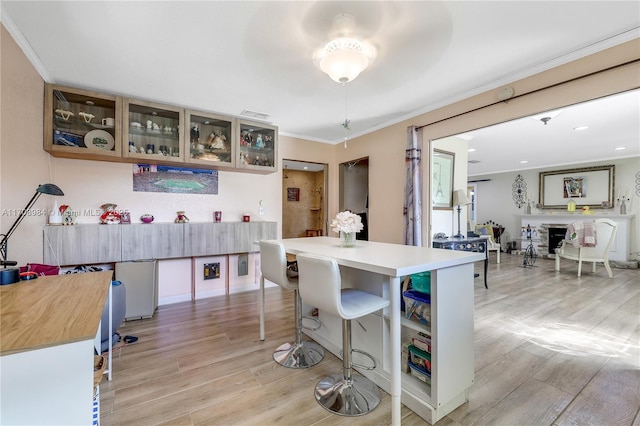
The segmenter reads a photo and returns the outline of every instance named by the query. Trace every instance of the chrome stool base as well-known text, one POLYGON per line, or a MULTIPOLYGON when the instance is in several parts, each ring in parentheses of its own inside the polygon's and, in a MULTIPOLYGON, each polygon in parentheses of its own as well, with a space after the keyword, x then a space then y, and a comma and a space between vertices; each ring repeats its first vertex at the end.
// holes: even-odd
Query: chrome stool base
POLYGON ((273 356, 274 360, 279 364, 288 368, 295 368, 299 369, 312 367, 322 361, 324 354, 324 350, 321 346, 314 342, 305 341, 298 344, 285 343, 280 346, 274 351, 273 356))
POLYGON ((366 377, 358 375, 353 375, 350 380, 345 380, 342 372, 324 378, 316 385, 315 392, 316 399, 321 406, 327 410, 335 414, 345 416, 359 416, 364 415, 370 412, 378 406, 380 402, 380 392, 378 386, 366 377))

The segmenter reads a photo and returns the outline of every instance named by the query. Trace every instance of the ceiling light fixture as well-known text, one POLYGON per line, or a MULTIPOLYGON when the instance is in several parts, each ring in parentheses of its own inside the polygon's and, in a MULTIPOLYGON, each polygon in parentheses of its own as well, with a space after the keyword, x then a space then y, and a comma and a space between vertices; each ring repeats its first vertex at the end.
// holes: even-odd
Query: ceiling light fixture
POLYGON ((578 126, 573 129, 574 131, 578 131, 587 130, 589 127, 585 125, 586 126, 578 126))
POLYGON ((532 116, 531 117, 532 119, 540 121, 544 123, 544 125, 547 125, 549 121, 557 116, 563 110, 555 110, 532 116))
POLYGON ((334 16, 332 23, 332 33, 334 38, 327 43, 322 47, 316 50, 314 54, 314 63, 333 80, 339 83, 347 83, 354 80, 361 72, 367 68, 374 59, 376 55, 376 49, 372 44, 355 36, 355 17, 347 12, 334 16))
POLYGON ((346 132, 350 131, 350 121, 348 117, 348 101, 346 84, 352 81, 364 70, 369 66, 376 56, 376 48, 368 42, 357 37, 355 33, 355 17, 347 13, 341 13, 334 17, 332 23, 331 40, 322 47, 316 50, 313 56, 314 64, 333 80, 343 85, 345 92, 345 118, 341 125, 345 129, 344 146, 346 150, 348 137, 346 132))

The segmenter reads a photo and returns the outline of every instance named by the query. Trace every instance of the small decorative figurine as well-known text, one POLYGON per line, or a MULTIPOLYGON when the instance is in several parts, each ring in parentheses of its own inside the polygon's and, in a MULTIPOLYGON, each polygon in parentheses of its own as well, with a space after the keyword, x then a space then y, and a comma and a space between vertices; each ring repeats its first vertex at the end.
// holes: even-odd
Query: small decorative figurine
POLYGON ((121 224, 130 224, 131 222, 130 213, 129 211, 125 211, 121 213, 121 224))
POLYGON ((174 222, 177 223, 185 223, 189 221, 189 218, 186 216, 184 211, 178 211, 177 213, 177 217, 174 222))
POLYGON ((152 223, 154 219, 154 216, 150 214, 143 214, 140 219, 143 223, 152 223))
POLYGON ((198 142, 199 140, 200 135, 199 132, 199 127, 197 123, 191 123, 190 136, 191 142, 198 142))
POLYGON ((103 211, 102 215, 100 217, 100 224, 119 224, 121 219, 120 215, 115 209, 118 205, 111 203, 106 203, 100 206, 103 211))
POLYGON ((219 132, 215 133, 216 132, 212 132, 210 136, 208 141, 209 145, 209 149, 224 150, 225 146, 224 142, 226 141, 226 137, 219 132))
POLYGON ((67 225, 74 225, 76 221, 77 216, 77 212, 71 209, 70 209, 68 205, 62 205, 58 208, 62 216, 62 224, 67 225))

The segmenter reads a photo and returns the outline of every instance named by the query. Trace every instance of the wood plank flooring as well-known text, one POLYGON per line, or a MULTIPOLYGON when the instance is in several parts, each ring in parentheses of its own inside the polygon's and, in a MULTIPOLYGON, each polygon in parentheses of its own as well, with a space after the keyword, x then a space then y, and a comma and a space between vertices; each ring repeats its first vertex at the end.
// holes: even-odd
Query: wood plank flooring
MULTIPOLYGON (((577 264, 567 261, 561 262, 561 272, 555 272, 553 260, 538 259, 534 268, 521 268, 522 256, 502 254, 502 264, 497 265, 492 254, 489 266, 489 289, 485 289, 481 277, 475 280, 475 382, 469 393, 469 401, 439 421, 436 425, 549 425, 640 426, 640 270, 613 269, 614 279, 610 280, 601 265, 594 275, 585 267, 581 278, 577 279, 577 264)), ((135 343, 126 345, 115 354, 113 380, 101 383, 101 425, 162 425, 185 426, 230 425, 390 425, 390 397, 384 391, 381 405, 370 414, 355 419, 331 415, 315 402, 312 389, 320 378, 341 368, 341 361, 329 353, 319 365, 307 370, 293 370, 278 366, 272 359, 272 349, 293 337, 293 294, 276 287, 266 289, 266 342, 259 342, 257 291, 253 291, 160 307, 152 319, 128 322, 120 329, 122 335, 134 335, 140 339, 135 343)), ((424 425, 425 421, 403 406, 402 425, 424 425)), ((480 261, 475 271, 483 272, 480 261)))

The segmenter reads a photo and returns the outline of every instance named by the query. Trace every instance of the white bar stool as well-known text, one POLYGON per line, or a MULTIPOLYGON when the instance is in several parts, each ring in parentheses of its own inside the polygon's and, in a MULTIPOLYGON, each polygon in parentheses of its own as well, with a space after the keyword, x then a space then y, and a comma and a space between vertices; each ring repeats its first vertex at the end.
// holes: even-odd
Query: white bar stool
POLYGON ((316 385, 315 396, 320 405, 332 413, 345 416, 359 416, 369 413, 380 404, 380 392, 378 386, 366 377, 352 374, 352 365, 368 369, 375 369, 375 360, 369 354, 352 348, 351 337, 351 320, 380 310, 389 305, 389 300, 374 295, 360 290, 349 288, 342 288, 342 280, 337 262, 332 258, 304 253, 297 255, 299 278, 299 290, 306 303, 316 307, 320 310, 342 318, 343 356, 343 371, 324 378, 316 385), (372 359, 374 367, 367 367, 353 364, 351 359, 352 351, 362 353, 372 359))
MULTIPOLYGON (((298 280, 289 278, 287 274, 287 268, 286 253, 282 244, 274 241, 260 241, 261 271, 261 284, 263 288, 265 279, 275 283, 285 289, 294 291, 296 331, 295 342, 281 344, 273 353, 274 360, 282 366, 290 368, 308 368, 317 364, 324 358, 324 349, 315 342, 308 341, 302 342, 302 304, 298 288, 298 280)), ((314 330, 318 329, 320 324, 317 320, 313 319, 319 325, 314 330)))

